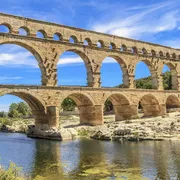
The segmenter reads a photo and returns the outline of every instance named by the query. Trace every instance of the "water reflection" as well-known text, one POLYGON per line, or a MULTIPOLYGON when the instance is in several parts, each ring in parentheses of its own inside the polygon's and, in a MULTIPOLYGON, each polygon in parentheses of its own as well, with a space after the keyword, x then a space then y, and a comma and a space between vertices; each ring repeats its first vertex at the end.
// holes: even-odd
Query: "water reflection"
POLYGON ((114 142, 100 141, 85 139, 81 139, 73 141, 58 142, 54 141, 29 139, 23 135, 15 134, 0 134, 0 153, 2 157, 2 164, 7 167, 9 160, 13 161, 19 165, 23 166, 23 170, 26 175, 33 178, 38 177, 43 177, 47 180, 88 180, 105 179, 109 180, 124 179, 131 179, 135 180, 146 179, 180 179, 180 142, 176 141, 152 142, 153 141, 139 143, 131 142, 122 143, 114 142))
POLYGON ((66 179, 63 174, 63 169, 62 164, 60 160, 60 143, 55 141, 40 140, 36 140, 36 148, 33 165, 33 169, 31 177, 33 178, 37 178, 38 176, 45 177, 46 177, 47 180, 51 179, 55 180, 62 179, 62 180, 66 179))

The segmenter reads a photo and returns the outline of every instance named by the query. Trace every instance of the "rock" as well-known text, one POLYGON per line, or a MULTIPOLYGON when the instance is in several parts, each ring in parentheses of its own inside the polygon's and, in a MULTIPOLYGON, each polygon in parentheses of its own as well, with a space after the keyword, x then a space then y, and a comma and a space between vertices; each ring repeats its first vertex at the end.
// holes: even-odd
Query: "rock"
POLYGON ((59 130, 60 134, 62 140, 72 140, 76 138, 78 134, 78 133, 75 129, 71 128, 66 129, 64 128, 63 128, 59 130))
POLYGON ((124 129, 120 128, 116 128, 114 131, 114 135, 119 136, 130 135, 131 133, 131 129, 125 129, 127 128, 124 129))
POLYGON ((36 127, 33 125, 34 126, 29 126, 28 129, 27 133, 28 137, 44 138, 48 139, 63 140, 71 140, 75 139, 75 138, 77 135, 78 134, 76 130, 72 128, 60 128, 62 129, 51 128, 49 129, 40 127, 36 127))
POLYGON ((64 128, 63 128, 59 130, 61 131, 60 132, 61 140, 72 140, 73 139, 72 136, 71 132, 64 128))
POLYGON ((101 140, 111 140, 111 133, 109 131, 105 130, 97 130, 99 131, 95 131, 91 136, 91 138, 101 140))

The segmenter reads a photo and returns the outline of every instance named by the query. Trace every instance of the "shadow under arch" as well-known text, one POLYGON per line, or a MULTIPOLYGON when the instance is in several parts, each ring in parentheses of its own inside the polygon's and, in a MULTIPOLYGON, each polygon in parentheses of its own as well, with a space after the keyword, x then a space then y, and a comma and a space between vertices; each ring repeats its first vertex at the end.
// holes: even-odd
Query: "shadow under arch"
POLYGON ((11 91, 7 90, 9 91, 5 91, 1 93, 0 92, 0 97, 6 95, 13 95, 18 97, 23 100, 28 104, 32 111, 33 116, 34 114, 35 120, 35 125, 42 124, 48 124, 48 119, 46 114, 45 103, 37 97, 36 96, 29 93, 22 92, 18 91, 14 91, 14 90, 11 91))
POLYGON ((66 98, 69 98, 73 100, 76 104, 79 111, 80 123, 81 124, 91 124, 94 118, 93 110, 94 108, 94 103, 92 99, 92 98, 87 95, 80 93, 73 93, 68 95, 63 99, 62 103, 66 98))
POLYGON ((101 63, 101 68, 102 66, 102 64, 105 59, 106 58, 110 57, 108 58, 113 58, 119 65, 119 66, 122 71, 122 76, 123 86, 121 87, 128 88, 129 88, 129 76, 127 66, 124 60, 120 56, 116 55, 111 55, 107 56, 102 59, 100 65, 101 63))
MULTIPOLYGON (((144 61, 143 59, 139 61, 136 63, 136 70, 137 68, 137 64, 141 63, 141 62, 145 64, 148 68, 150 72, 151 84, 151 88, 154 89, 158 89, 159 84, 158 81, 158 77, 156 69, 152 63, 151 61, 150 63, 150 61, 146 59, 144 61)), ((136 88, 138 88, 137 85, 136 88)), ((136 71, 135 72, 136 74, 136 71)))
POLYGON ((60 59, 60 60, 58 59, 59 62, 61 60, 61 56, 65 53, 68 52, 72 52, 79 56, 80 56, 80 57, 83 61, 85 65, 86 69, 87 79, 86 77, 87 81, 87 86, 92 87, 94 85, 93 80, 93 72, 90 60, 89 59, 84 53, 79 50, 75 49, 67 49, 64 51, 59 55, 60 59))
POLYGON ((133 119, 137 117, 137 107, 132 105, 131 104, 131 103, 126 96, 118 93, 114 93, 116 94, 111 94, 107 99, 106 97, 106 101, 109 100, 110 100, 113 105, 113 106, 115 113, 115 121, 127 120, 128 119, 133 119))
POLYGON ((167 112, 180 111, 180 101, 178 97, 174 95, 169 95, 166 100, 166 108, 167 112))
POLYGON ((4 44, 11 45, 16 45, 26 49, 28 51, 34 56, 38 63, 38 65, 40 69, 42 80, 41 78, 42 85, 46 85, 45 84, 44 80, 47 79, 43 76, 46 74, 45 68, 43 66, 43 62, 41 56, 38 52, 37 50, 36 50, 31 46, 25 43, 20 42, 16 41, 3 41, 1 42, 0 40, 0 45, 6 45, 4 44))
MULTIPOLYGON (((166 66, 169 68, 170 72, 170 80, 169 78, 170 82, 170 86, 172 87, 168 87, 173 90, 178 90, 178 78, 177 71, 175 65, 174 65, 171 63, 165 63, 163 66, 163 68, 166 66)), ((163 69, 161 70, 163 71, 163 69)))
POLYGON ((139 106, 141 106, 143 110, 144 114, 144 117, 152 116, 156 116, 160 115, 161 111, 159 102, 158 100, 154 95, 150 94, 145 94, 147 95, 143 95, 140 100, 139 102, 139 106))

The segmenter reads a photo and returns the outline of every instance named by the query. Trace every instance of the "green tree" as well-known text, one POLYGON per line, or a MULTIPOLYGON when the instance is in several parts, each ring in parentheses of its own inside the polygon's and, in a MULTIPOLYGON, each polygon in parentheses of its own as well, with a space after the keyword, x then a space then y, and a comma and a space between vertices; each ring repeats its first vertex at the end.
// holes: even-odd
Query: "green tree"
POLYGON ((5 117, 8 115, 3 111, 0 112, 0 117, 4 118, 5 117))
POLYGON ((104 111, 106 112, 114 110, 113 109, 113 105, 111 101, 109 100, 111 99, 107 99, 104 106, 104 111))
POLYGON ((8 116, 12 118, 16 118, 21 116, 20 115, 16 109, 11 109, 13 110, 9 111, 8 116))
POLYGON ((18 113, 24 116, 32 115, 32 113, 30 107, 24 102, 20 102, 19 104, 18 102, 18 106, 17 109, 18 113))
POLYGON ((165 90, 169 90, 172 89, 172 79, 171 72, 167 71, 169 72, 165 72, 163 75, 163 85, 165 90))
POLYGON ((17 110, 18 106, 18 104, 16 103, 12 103, 9 108, 8 116, 11 117, 18 117, 19 115, 17 110))
POLYGON ((75 109, 76 105, 76 103, 74 102, 75 101, 70 98, 65 98, 61 105, 62 109, 65 111, 73 111, 75 109))
POLYGON ((18 103, 13 103, 11 104, 9 109, 8 116, 14 118, 24 116, 32 115, 32 112, 30 108, 26 103, 22 102, 18 103))

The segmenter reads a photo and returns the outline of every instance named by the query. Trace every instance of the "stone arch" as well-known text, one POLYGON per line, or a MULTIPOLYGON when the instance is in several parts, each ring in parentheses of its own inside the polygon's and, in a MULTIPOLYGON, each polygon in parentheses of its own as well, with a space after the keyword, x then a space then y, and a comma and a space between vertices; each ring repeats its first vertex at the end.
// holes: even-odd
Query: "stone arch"
POLYGON ((144 48, 142 48, 142 53, 143 55, 147 55, 147 50, 144 48))
POLYGON ((39 68, 40 68, 42 80, 41 79, 42 83, 43 85, 43 79, 45 79, 44 75, 45 77, 46 75, 46 71, 43 65, 43 61, 41 56, 39 52, 34 48, 30 45, 29 45, 26 43, 24 43, 16 41, 13 41, 9 40, 11 41, 6 40, 8 41, 3 41, 1 42, 0 40, 0 45, 6 44, 10 44, 17 45, 24 48, 30 52, 32 52, 30 53, 34 56, 38 63, 39 68))
POLYGON ((177 57, 175 53, 173 53, 172 56, 173 59, 177 59, 175 58, 177 57))
POLYGON ((84 45, 91 46, 92 46, 92 40, 91 42, 90 38, 85 38, 84 43, 84 45))
POLYGON ((43 30, 38 30, 36 34, 36 37, 39 38, 47 38, 47 33, 43 30), (41 36, 42 37, 38 37, 38 32, 41 36))
POLYGON ((136 63, 136 65, 140 62, 141 62, 145 63, 149 70, 151 74, 152 89, 158 89, 159 84, 158 81, 158 74, 156 68, 152 62, 151 62, 147 59, 142 59, 142 60, 136 63))
POLYGON ((123 94, 115 93, 113 94, 111 94, 107 99, 106 97, 106 102, 107 100, 111 101, 112 104, 114 109, 115 115, 115 120, 118 121, 130 119, 132 119, 136 117, 137 117, 137 107, 132 105, 131 104, 130 100, 123 94))
POLYGON ((116 48, 116 44, 111 42, 110 45, 110 49, 115 50, 116 48))
POLYGON ((166 106, 167 112, 171 112, 174 108, 176 111, 177 107, 179 110, 180 106, 180 101, 178 97, 174 95, 169 95, 166 100, 166 106))
POLYGON ((178 90, 178 78, 176 66, 170 62, 166 63, 164 63, 163 68, 165 64, 170 70, 171 74, 171 85, 173 90, 178 90))
POLYGON ((2 92, 1 91, 0 96, 9 95, 13 95, 18 97, 25 101, 29 106, 31 108, 32 112, 35 117, 35 125, 49 124, 48 123, 48 118, 46 113, 45 102, 38 97, 38 96, 33 93, 29 93, 22 91, 10 90, 6 90, 2 92))
POLYGON ((165 56, 164 55, 164 54, 161 50, 159 53, 160 58, 161 57, 165 56))
POLYGON ((121 47, 121 51, 126 52, 127 50, 127 46, 123 44, 121 47))
POLYGON ((73 94, 68 94, 70 95, 66 96, 74 100, 78 107, 79 106, 92 106, 94 103, 93 99, 89 96, 87 94, 81 93, 71 93, 73 94))
POLYGON ((132 53, 134 54, 138 54, 138 50, 137 47, 133 46, 132 49, 132 53))
POLYGON ((73 93, 71 94, 70 92, 70 94, 66 96, 63 100, 67 98, 71 98, 76 104, 79 111, 80 120, 80 124, 93 124, 94 116, 94 111, 95 111, 94 107, 94 103, 91 97, 83 93, 73 93))
POLYGON ((105 46, 104 41, 103 40, 99 40, 97 43, 97 47, 102 48, 106 47, 105 46))
MULTIPOLYGON (((115 60, 116 60, 120 67, 122 71, 122 77, 123 83, 123 87, 128 88, 129 86, 129 77, 128 70, 127 66, 125 62, 122 58, 117 55, 108 55, 110 56, 106 56, 112 58, 115 60)), ((105 57, 105 58, 101 60, 100 65, 101 63, 101 68, 102 66, 103 60, 107 57, 105 57)))
POLYGON ((19 28, 19 36, 20 34, 21 36, 21 32, 20 31, 22 30, 27 34, 22 34, 25 36, 29 36, 30 34, 30 30, 25 26, 23 26, 19 28))
POLYGON ((12 26, 10 24, 6 23, 1 23, 0 26, 4 26, 10 31, 8 32, 6 33, 12 33, 12 26))
POLYGON ((71 35, 73 36, 70 36, 69 41, 71 43, 78 43, 78 39, 75 35, 71 35))
POLYGON ((154 58, 156 55, 156 51, 155 50, 151 50, 151 54, 154 58))
MULTIPOLYGON (((89 59, 84 53, 79 50, 75 49, 68 49, 64 51, 60 54, 60 57, 63 53, 68 52, 72 52, 76 54, 81 57, 82 60, 84 61, 86 69, 87 75, 87 85, 89 86, 93 86, 92 81, 93 83, 93 72, 90 60, 89 59)), ((58 63, 57 61, 56 63, 58 63)))
POLYGON ((53 38, 54 40, 58 41, 62 41, 63 39, 62 34, 57 32, 58 33, 54 33, 53 38))
POLYGON ((140 97, 139 104, 142 108, 144 113, 144 116, 156 116, 160 115, 160 111, 161 111, 158 99, 153 95, 151 94, 147 94, 145 96, 144 94, 141 98, 140 97))
POLYGON ((170 58, 170 53, 168 51, 166 54, 166 58, 170 59, 168 58, 170 58))

